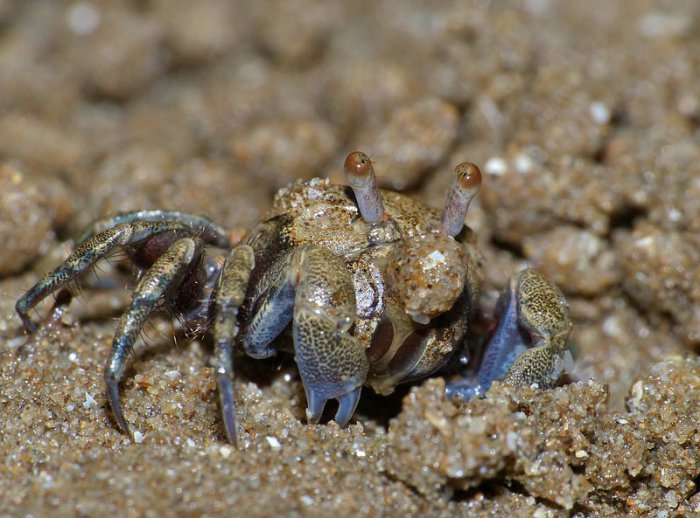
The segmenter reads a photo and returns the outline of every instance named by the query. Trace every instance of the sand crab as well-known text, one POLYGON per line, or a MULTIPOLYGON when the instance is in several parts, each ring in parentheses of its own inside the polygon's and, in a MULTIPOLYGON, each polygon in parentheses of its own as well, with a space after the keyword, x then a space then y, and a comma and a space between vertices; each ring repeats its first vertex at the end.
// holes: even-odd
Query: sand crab
MULTIPOLYGON (((237 347, 253 358, 269 358, 290 342, 276 339, 286 328, 291 328, 293 351, 306 393, 308 422, 318 423, 327 400, 336 399, 340 403, 334 420, 344 426, 354 414, 363 384, 382 394, 391 392, 398 383, 425 377, 441 368, 461 347, 479 298, 480 268, 472 231, 463 224, 470 202, 481 186, 480 168, 468 162, 457 166, 441 212, 400 193, 378 190, 371 160, 362 152, 353 152, 344 161, 349 188, 318 179, 293 184, 277 192, 270 213, 238 243, 232 246, 225 230, 205 218, 176 212, 146 211, 124 214, 92 224, 65 262, 47 274, 18 301, 15 307, 29 333, 37 328, 28 313, 45 297, 61 288, 115 250, 122 250, 142 272, 131 302, 118 323, 105 373, 107 399, 120 429, 131 435, 121 407, 118 388, 131 350, 146 320, 163 301, 173 313, 200 333, 210 328, 216 349, 217 378, 224 424, 229 440, 237 442, 233 380, 233 352, 237 347)), ((476 375, 449 384, 449 394, 464 399, 484 392, 495 378, 517 384, 550 385, 560 377, 570 324, 567 304, 559 289, 533 270, 524 270, 513 280, 502 298, 500 323, 492 338, 476 375)))

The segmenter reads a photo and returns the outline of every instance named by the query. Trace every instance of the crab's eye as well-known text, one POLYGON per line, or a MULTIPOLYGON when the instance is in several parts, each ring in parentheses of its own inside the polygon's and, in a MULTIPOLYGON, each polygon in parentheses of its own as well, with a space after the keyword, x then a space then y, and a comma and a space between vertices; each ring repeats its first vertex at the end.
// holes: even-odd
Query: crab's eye
POLYGON ((476 195, 479 191, 482 180, 482 175, 478 166, 469 162, 460 163, 455 169, 452 182, 448 191, 441 219, 441 228, 447 234, 454 237, 459 234, 463 227, 470 202, 476 195))
POLYGON ((384 210, 376 180, 374 169, 370 158, 363 152, 356 151, 349 154, 344 163, 345 174, 357 200, 359 210, 362 217, 367 223, 374 224, 381 222, 384 218, 384 210))
POLYGON ((386 278, 393 293, 402 303, 407 314, 417 323, 428 324, 430 319, 449 310, 464 290, 467 272, 465 252, 461 245, 451 237, 441 233, 431 233, 405 240, 396 248, 388 265, 386 278))

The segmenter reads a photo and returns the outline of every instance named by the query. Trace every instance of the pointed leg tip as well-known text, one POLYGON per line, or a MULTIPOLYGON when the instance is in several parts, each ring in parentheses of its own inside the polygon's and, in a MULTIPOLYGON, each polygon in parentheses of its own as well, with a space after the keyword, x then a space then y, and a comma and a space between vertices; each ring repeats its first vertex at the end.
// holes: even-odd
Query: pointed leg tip
POLYGON ((128 436, 131 442, 137 442, 134 435, 130 429, 124 416, 121 407, 118 407, 118 410, 115 410, 113 406, 113 413, 116 420, 118 426, 122 433, 128 436))
POLYGON ((232 431, 228 430, 226 431, 228 440, 234 447, 234 448, 238 449, 239 445, 239 441, 238 434, 237 430, 232 431))
POLYGON ((27 334, 32 334, 36 332, 38 328, 38 324, 32 320, 29 316, 22 311, 18 310, 19 315, 24 329, 27 334))
POLYGON ((106 372, 105 377, 107 399, 115 419, 120 430, 130 438, 132 442, 135 442, 134 436, 130 430, 126 420, 124 416, 120 401, 118 381, 112 372, 106 372))
POLYGON ((229 375, 225 374, 219 374, 218 380, 219 388, 219 393, 222 417, 227 438, 232 445, 238 448, 239 438, 239 431, 236 418, 236 409, 235 405, 233 381, 229 375))
POLYGON ((225 430, 228 441, 231 444, 236 448, 238 448, 239 442, 239 431, 237 423, 234 415, 227 415, 224 412, 223 417, 225 430))

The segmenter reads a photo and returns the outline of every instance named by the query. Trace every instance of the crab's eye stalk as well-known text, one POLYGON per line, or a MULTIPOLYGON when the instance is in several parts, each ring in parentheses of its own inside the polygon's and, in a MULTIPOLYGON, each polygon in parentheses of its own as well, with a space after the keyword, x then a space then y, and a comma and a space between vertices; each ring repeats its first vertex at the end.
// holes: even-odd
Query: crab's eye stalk
POLYGON ((346 176, 349 183, 354 192, 362 218, 369 224, 376 224, 384 220, 384 210, 379 191, 376 181, 374 169, 371 161, 368 156, 364 153, 357 151, 349 154, 345 161, 344 166, 346 176))
POLYGON ((441 228, 446 234, 455 237, 462 231, 470 202, 476 195, 479 191, 481 185, 482 177, 481 172, 478 166, 469 162, 464 162, 455 167, 452 183, 449 188, 445 204, 441 218, 441 228))

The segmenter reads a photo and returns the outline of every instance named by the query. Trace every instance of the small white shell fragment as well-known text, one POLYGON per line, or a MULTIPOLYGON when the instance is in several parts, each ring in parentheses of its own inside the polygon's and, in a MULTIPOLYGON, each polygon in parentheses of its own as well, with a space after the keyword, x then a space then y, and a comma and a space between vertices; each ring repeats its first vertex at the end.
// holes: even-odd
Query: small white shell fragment
POLYGON ((5 345, 10 349, 16 348, 21 346, 25 344, 27 342, 28 336, 26 335, 22 335, 17 337, 6 340, 5 345))
POLYGON ((606 124, 610 121, 611 115, 610 109, 602 102, 597 101, 591 103, 589 107, 589 112, 593 121, 599 124, 606 124))
POLYGON ((69 9, 66 14, 66 22, 71 31, 80 36, 85 36, 94 32, 100 24, 101 18, 99 10, 90 2, 78 2, 69 9))
POLYGON ((85 400, 82 405, 86 409, 97 404, 96 400, 86 391, 85 394, 85 400))
POLYGON ((276 437, 270 436, 266 436, 266 439, 268 443, 272 449, 276 450, 281 448, 281 445, 279 441, 276 437))
POLYGON ((531 157, 523 152, 517 154, 515 158, 515 165, 516 169, 519 173, 524 174, 530 172, 533 168, 534 164, 531 157))
POLYGON ((233 448, 228 445, 224 445, 220 447, 219 451, 222 457, 225 459, 229 458, 233 452, 233 448))
POLYGON ((508 168, 506 162, 503 158, 499 157, 493 157, 488 159, 484 166, 484 170, 487 174, 496 176, 500 176, 506 173, 508 168))

